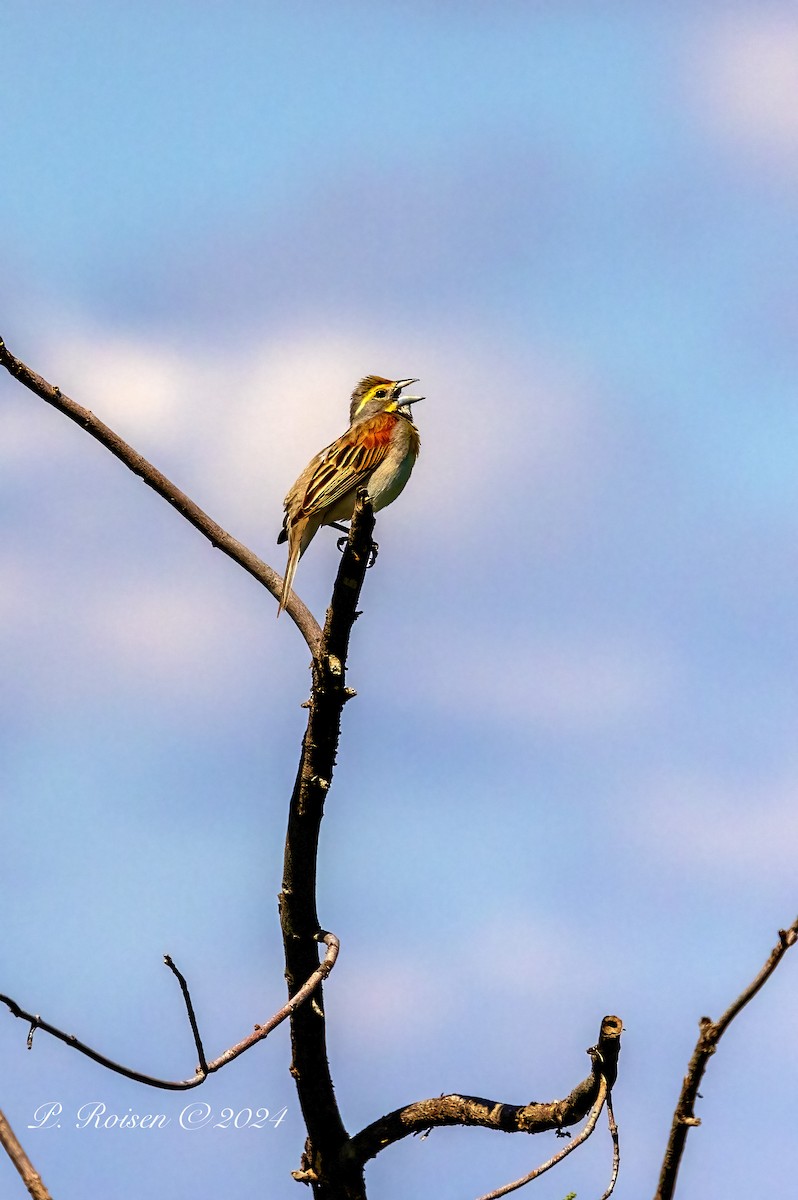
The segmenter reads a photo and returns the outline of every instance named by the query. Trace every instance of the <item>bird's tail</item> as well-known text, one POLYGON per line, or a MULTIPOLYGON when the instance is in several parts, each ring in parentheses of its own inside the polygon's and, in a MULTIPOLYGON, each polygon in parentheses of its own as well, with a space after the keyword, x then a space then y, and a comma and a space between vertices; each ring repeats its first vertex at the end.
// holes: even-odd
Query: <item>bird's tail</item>
POLYGON ((286 606, 291 589, 298 562, 300 557, 301 549, 298 539, 296 544, 290 549, 278 609, 277 618, 286 606))

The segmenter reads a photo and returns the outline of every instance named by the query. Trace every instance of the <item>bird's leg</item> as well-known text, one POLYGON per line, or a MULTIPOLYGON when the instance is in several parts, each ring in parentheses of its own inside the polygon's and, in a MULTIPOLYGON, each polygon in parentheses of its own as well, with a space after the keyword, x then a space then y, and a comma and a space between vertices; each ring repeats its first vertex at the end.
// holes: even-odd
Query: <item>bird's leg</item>
MULTIPOLYGON (((340 553, 343 553, 348 540, 349 528, 337 522, 330 522, 329 526, 339 531, 344 535, 338 539, 336 545, 340 553)), ((376 561, 379 551, 379 547, 378 543, 372 541, 367 569, 373 567, 376 561)))
POLYGON ((339 531, 344 535, 338 539, 336 545, 340 553, 342 554, 347 543, 349 530, 348 527, 338 522, 329 522, 330 527, 339 531))

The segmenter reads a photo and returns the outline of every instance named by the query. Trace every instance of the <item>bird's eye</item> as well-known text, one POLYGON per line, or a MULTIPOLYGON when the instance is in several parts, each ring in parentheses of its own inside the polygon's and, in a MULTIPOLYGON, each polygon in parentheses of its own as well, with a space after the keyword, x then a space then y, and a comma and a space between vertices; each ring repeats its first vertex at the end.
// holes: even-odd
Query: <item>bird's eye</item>
POLYGON ((382 389, 377 390, 375 394, 376 398, 382 399, 386 397, 388 393, 385 388, 380 388, 382 389))

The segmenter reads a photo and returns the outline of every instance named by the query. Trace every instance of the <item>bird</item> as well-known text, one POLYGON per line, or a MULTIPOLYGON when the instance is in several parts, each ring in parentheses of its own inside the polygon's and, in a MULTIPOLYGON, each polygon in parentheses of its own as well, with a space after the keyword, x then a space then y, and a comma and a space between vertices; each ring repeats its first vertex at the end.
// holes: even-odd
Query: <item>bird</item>
POLYGON ((425 397, 402 395, 404 389, 419 380, 415 379, 390 380, 376 375, 368 375, 359 382, 352 393, 350 405, 350 425, 346 432, 315 456, 300 475, 285 497, 283 527, 277 539, 278 544, 288 541, 288 558, 277 615, 285 608, 299 560, 321 525, 333 525, 352 517, 358 489, 366 487, 375 512, 393 502, 405 487, 419 454, 420 438, 409 408, 425 397))

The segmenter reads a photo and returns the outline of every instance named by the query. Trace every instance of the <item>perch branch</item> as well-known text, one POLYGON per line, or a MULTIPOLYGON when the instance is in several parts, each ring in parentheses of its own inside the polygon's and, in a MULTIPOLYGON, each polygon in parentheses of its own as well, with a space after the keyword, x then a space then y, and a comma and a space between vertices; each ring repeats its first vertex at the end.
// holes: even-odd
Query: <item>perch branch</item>
MULTIPOLYGON (((374 518, 367 491, 360 489, 318 651, 314 658, 308 720, 289 811, 280 906, 289 996, 294 996, 299 982, 315 968, 318 952, 315 938, 319 923, 316 904, 317 850, 325 800, 331 784, 340 735, 342 707, 355 693, 346 687, 345 670, 350 633, 357 614, 356 607, 370 556, 374 518)), ((292 1072, 308 1133, 301 1169, 293 1176, 313 1185, 316 1200, 363 1200, 365 1193, 361 1165, 343 1162, 342 1151, 348 1140, 334 1093, 327 1056, 323 994, 319 988, 312 1003, 297 1010, 292 1017, 292 1072)))
POLYGON ((520 1132, 534 1134, 554 1129, 558 1131, 581 1120, 596 1104, 604 1080, 609 1091, 616 1079, 622 1022, 618 1016, 607 1016, 602 1020, 598 1045, 589 1050, 592 1062, 592 1073, 576 1086, 565 1099, 518 1106, 472 1096, 453 1094, 415 1102, 382 1117, 352 1137, 347 1153, 362 1165, 390 1145, 409 1135, 433 1128, 454 1125, 475 1125, 510 1133, 520 1132))
MULTIPOLYGON (((282 577, 243 544, 228 533, 162 473, 92 413, 51 384, 14 356, 0 337, 0 365, 29 390, 82 427, 171 505, 218 549, 240 565, 278 599, 282 586, 282 577)), ((293 591, 289 598, 286 610, 302 634, 311 652, 315 657, 322 631, 312 614, 293 591)))
MULTIPOLYGON (((303 1005, 329 974, 338 956, 339 943, 334 934, 319 930, 318 939, 328 947, 325 957, 289 1001, 262 1025, 256 1025, 254 1031, 210 1063, 205 1062, 196 1021, 191 1024, 200 1057, 200 1063, 195 1074, 186 1080, 178 1081, 166 1080, 133 1070, 103 1055, 78 1039, 45 1021, 38 1015, 25 1011, 10 997, 0 994, 0 1001, 8 1007, 12 1015, 31 1024, 27 1046, 31 1047, 33 1032, 40 1029, 111 1071, 135 1081, 165 1090, 181 1091, 199 1086, 206 1078, 264 1039, 299 1007, 303 1005)), ((189 1012, 194 1013, 186 987, 183 992, 189 1012)), ((179 979, 183 979, 170 961, 169 966, 179 979)))
POLYGON ((35 1200, 51 1200, 51 1197, 40 1176, 33 1166, 24 1149, 16 1137, 4 1114, 0 1111, 0 1142, 19 1173, 31 1197, 35 1200))
POLYGON ((761 970, 716 1022, 705 1016, 699 1020, 700 1033, 688 1067, 674 1115, 656 1193, 655 1200, 670 1200, 674 1194, 678 1172, 690 1128, 700 1125, 700 1119, 695 1116, 694 1107, 702 1077, 722 1035, 734 1019, 764 985, 773 973, 788 950, 798 939, 798 919, 788 930, 779 930, 779 940, 761 970))

